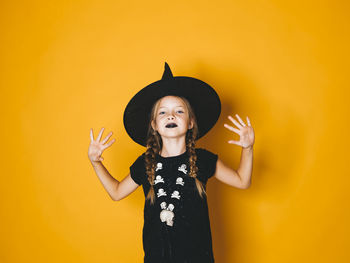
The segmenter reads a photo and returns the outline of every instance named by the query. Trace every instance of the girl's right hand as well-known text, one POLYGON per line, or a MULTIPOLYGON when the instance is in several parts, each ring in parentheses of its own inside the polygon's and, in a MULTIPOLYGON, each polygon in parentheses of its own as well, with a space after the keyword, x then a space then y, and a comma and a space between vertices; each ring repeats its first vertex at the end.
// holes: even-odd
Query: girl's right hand
POLYGON ((101 137, 104 130, 104 128, 101 129, 99 134, 96 140, 94 140, 92 127, 90 130, 90 136, 91 140, 90 145, 88 151, 88 156, 91 162, 97 162, 105 160, 103 159, 105 158, 101 157, 102 154, 105 149, 112 145, 115 141, 115 139, 113 139, 109 142, 106 144, 105 144, 112 134, 112 132, 109 133, 106 138, 105 138, 100 142, 101 137))

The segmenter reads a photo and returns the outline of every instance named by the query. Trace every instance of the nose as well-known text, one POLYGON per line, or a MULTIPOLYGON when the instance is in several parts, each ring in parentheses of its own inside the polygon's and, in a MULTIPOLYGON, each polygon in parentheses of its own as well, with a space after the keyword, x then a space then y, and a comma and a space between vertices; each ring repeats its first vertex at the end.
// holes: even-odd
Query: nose
POLYGON ((168 117, 169 121, 170 120, 174 119, 174 117, 171 113, 168 117))

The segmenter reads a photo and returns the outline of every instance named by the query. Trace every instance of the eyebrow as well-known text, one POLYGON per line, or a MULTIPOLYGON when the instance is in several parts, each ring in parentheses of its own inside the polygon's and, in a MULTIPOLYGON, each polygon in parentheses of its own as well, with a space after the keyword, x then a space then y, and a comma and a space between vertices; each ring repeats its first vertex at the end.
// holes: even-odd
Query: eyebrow
MULTIPOLYGON (((179 105, 174 107, 182 107, 185 108, 183 106, 179 105)), ((168 108, 164 106, 163 106, 158 109, 163 108, 168 108)))

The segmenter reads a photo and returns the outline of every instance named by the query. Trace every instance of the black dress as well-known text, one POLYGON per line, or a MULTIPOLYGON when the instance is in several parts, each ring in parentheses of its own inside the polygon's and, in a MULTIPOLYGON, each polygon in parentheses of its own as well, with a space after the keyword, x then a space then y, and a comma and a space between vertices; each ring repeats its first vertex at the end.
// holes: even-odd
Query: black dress
MULTIPOLYGON (((154 190, 155 192, 155 202, 152 206, 149 201, 145 199, 144 210, 143 242, 144 256, 144 263, 213 263, 214 259, 212 247, 212 240, 208 209, 206 196, 200 197, 195 184, 195 180, 189 176, 189 172, 188 151, 180 155, 168 157, 156 156, 157 166, 156 166, 154 190), (170 217, 164 219, 165 212, 170 217), (162 211, 163 219, 160 215, 162 211)), ((201 181, 206 189, 207 180, 214 175, 215 172, 218 155, 202 148, 196 148, 197 160, 196 164, 198 168, 197 178, 201 181)), ((142 185, 145 197, 146 197, 150 187, 145 170, 145 166, 144 162, 145 152, 137 158, 137 159, 130 167, 130 173, 132 178, 137 184, 142 185)))

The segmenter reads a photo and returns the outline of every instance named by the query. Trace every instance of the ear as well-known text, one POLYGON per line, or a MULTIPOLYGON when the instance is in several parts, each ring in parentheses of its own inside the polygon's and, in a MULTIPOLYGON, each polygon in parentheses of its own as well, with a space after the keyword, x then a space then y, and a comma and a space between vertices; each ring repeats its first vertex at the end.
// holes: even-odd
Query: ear
POLYGON ((193 120, 190 120, 189 129, 192 129, 193 127, 193 120))
POLYGON ((156 131, 155 127, 155 121, 153 120, 151 121, 151 125, 154 131, 155 129, 156 131))

